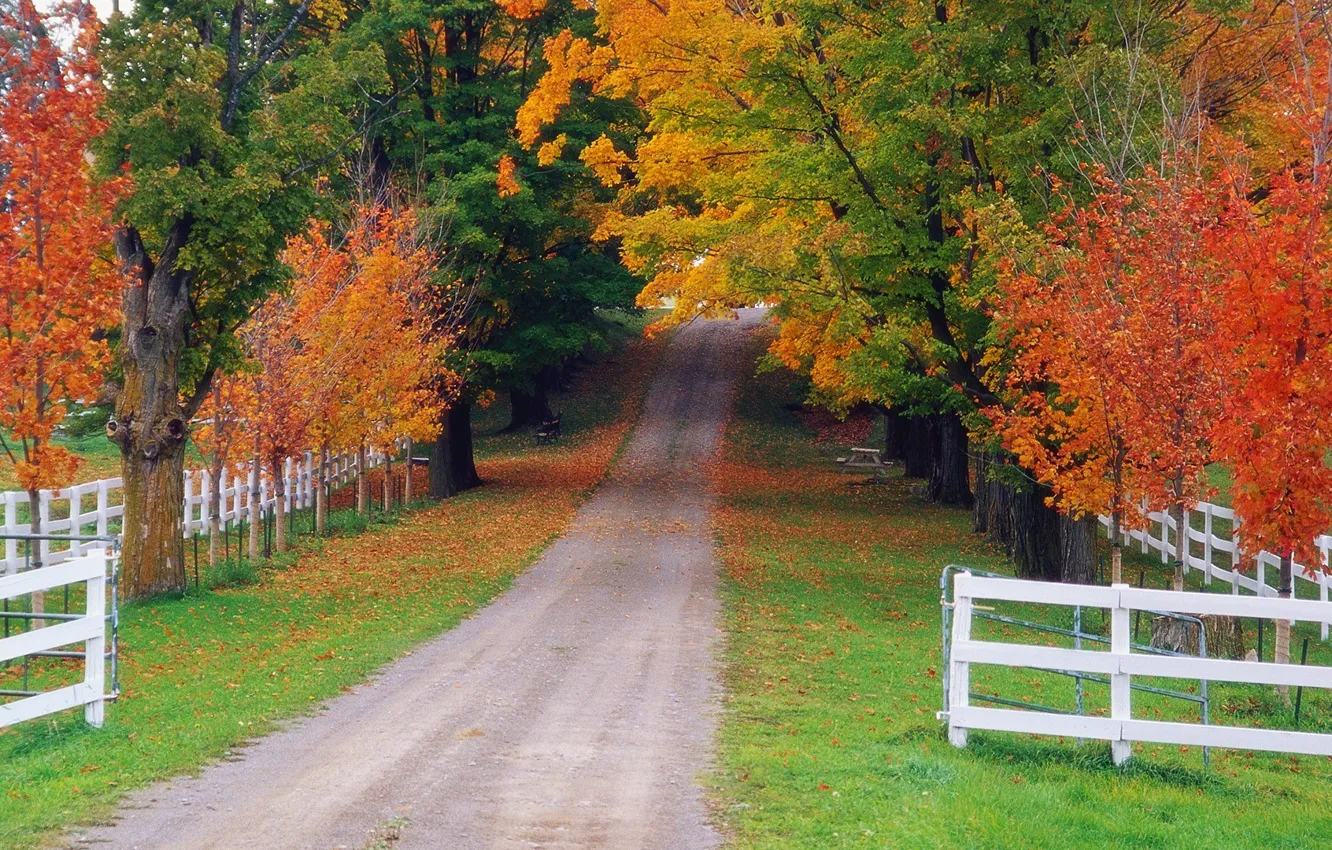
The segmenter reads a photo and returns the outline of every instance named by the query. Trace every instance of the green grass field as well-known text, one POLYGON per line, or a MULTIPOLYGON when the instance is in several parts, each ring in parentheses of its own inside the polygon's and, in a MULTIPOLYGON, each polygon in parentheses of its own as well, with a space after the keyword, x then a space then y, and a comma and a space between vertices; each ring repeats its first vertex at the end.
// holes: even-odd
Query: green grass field
MULTIPOLYGON (((867 487, 831 471, 835 448, 817 446, 784 405, 801 397, 787 376, 772 374, 749 380, 740 395, 716 476, 721 501, 717 527, 724 567, 727 696, 712 794, 718 815, 737 848, 1238 848, 1324 847, 1332 838, 1332 760, 1258 752, 1213 750, 1210 769, 1196 749, 1140 745, 1126 770, 1111 766, 1108 744, 975 732, 966 751, 951 748, 935 715, 941 701, 939 574, 946 563, 1011 573, 1006 557, 971 534, 969 513, 925 504, 901 479, 867 487)), ((1212 722, 1293 728, 1293 714, 1267 688, 1212 685, 1212 722)), ((973 689, 1063 708, 1073 707, 1073 681, 1051 674, 976 667, 973 689)), ((1193 704, 1134 692, 1134 716, 1197 720, 1193 704)), ((1305 692, 1301 730, 1332 731, 1332 705, 1324 692, 1305 692)), ((1066 646, 1060 639, 986 622, 976 633, 1066 646)), ((1156 559, 1132 558, 1129 570, 1146 569, 1148 586, 1163 587, 1169 570, 1156 559)), ((1004 612, 1067 625, 1067 614, 1029 606, 1004 612)), ((1087 711, 1105 711, 1106 687, 1087 685, 1087 711)), ((1332 655, 1314 637, 1310 662, 1332 664, 1332 655)), ((1197 682, 1157 682, 1161 685, 1197 691, 1197 682)), ((1314 627, 1299 627, 1295 641, 1314 633, 1314 627)), ((1097 612, 1088 612, 1086 625, 1098 629, 1097 612)))

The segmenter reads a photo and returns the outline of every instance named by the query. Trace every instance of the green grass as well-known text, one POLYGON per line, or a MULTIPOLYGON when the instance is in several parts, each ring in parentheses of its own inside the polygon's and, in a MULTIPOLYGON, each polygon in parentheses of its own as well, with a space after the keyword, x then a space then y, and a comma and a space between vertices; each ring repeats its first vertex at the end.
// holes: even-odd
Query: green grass
MULTIPOLYGON (((726 706, 720 734, 721 756, 712 780, 712 800, 735 849, 784 848, 1294 848, 1326 845, 1332 830, 1332 761, 1260 752, 1214 751, 1208 769, 1197 750, 1139 744, 1127 769, 1113 768, 1106 743, 975 732, 966 751, 951 748, 935 715, 941 701, 939 572, 946 563, 1011 573, 1006 558, 971 534, 969 513, 929 505, 912 496, 907 481, 864 487, 828 474, 832 449, 822 451, 782 405, 799 397, 787 378, 779 374, 750 380, 741 392, 724 451, 718 528, 725 568, 726 706)), ((1293 728, 1293 716, 1267 688, 1213 685, 1213 722, 1293 728)), ((974 689, 1071 708, 1073 682, 1051 674, 977 667, 974 689)), ((1189 704, 1134 692, 1134 715, 1194 720, 1198 712, 1189 704)), ((1300 729, 1332 732, 1332 706, 1324 692, 1306 692, 1300 729)), ((983 622, 976 634, 1066 644, 1007 626, 983 622)), ((1004 612, 1065 624, 1066 612, 1015 605, 1004 612)), ((1105 710, 1105 687, 1088 684, 1087 711, 1105 710)), ((1310 662, 1331 663, 1326 647, 1314 640, 1310 662)), ((1148 583, 1162 587, 1165 568, 1155 564, 1148 583)), ((1185 690, 1198 683, 1156 682, 1185 690)), ((1097 613, 1088 611, 1087 626, 1098 628, 1097 613)))
MULTIPOLYGON (((311 711, 422 641, 448 629, 505 589, 563 528, 623 436, 626 396, 642 398, 642 380, 624 381, 626 365, 601 363, 596 376, 563 398, 577 425, 560 447, 535 449, 528 439, 505 448, 482 436, 478 454, 495 459, 496 475, 489 485, 438 504, 365 520, 346 510, 330 514, 329 526, 338 535, 324 540, 302 539, 294 551, 259 566, 235 562, 212 570, 203 565, 200 590, 122 608, 122 698, 108 708, 105 728, 88 729, 77 712, 66 712, 0 731, 0 848, 30 848, 55 843, 63 827, 106 817, 126 790, 198 768, 274 728, 278 720, 311 711), (579 474, 560 478, 570 468, 579 474)), ((47 662, 33 681, 45 686, 67 682, 79 672, 73 665, 47 662)), ((650 367, 655 347, 632 358, 613 358, 650 367)), ((20 671, 11 667, 1 686, 14 687, 20 671)))

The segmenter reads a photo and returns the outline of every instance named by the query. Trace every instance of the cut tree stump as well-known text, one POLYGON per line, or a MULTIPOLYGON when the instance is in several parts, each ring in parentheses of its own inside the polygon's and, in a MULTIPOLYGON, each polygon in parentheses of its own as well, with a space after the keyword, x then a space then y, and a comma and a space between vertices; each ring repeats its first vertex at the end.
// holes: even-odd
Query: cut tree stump
MULTIPOLYGON (((1241 659, 1245 656, 1241 621, 1238 617, 1217 615, 1203 615, 1198 618, 1203 621, 1206 632, 1207 656, 1213 658, 1241 659)), ((1150 645, 1155 648, 1164 649, 1188 655, 1198 655, 1198 628, 1192 623, 1162 616, 1152 617, 1150 645)))

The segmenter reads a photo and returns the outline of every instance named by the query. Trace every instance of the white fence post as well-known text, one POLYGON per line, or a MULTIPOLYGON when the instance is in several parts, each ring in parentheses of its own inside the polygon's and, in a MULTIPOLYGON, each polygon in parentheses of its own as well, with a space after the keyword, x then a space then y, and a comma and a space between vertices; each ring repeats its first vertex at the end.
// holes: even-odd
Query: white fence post
POLYGON ((102 572, 87 581, 86 616, 101 623, 103 628, 85 641, 85 684, 90 691, 90 700, 85 706, 85 720, 89 725, 100 728, 104 723, 105 701, 105 633, 106 611, 106 578, 107 558, 104 549, 100 556, 95 556, 102 564, 102 572))
MULTIPOLYGON (((967 745, 968 733, 966 728, 955 723, 956 711, 960 708, 965 709, 969 703, 969 663, 964 660, 958 660, 954 653, 952 664, 952 668, 949 672, 949 710, 950 714, 949 741, 955 747, 962 748, 967 745)), ((955 594, 952 627, 952 646, 957 647, 959 643, 970 640, 972 620, 972 599, 968 596, 955 594)))
MULTIPOLYGON (((1122 672, 1111 674, 1111 720, 1126 721, 1131 719, 1131 686, 1129 674, 1122 672)), ((1130 625, 1129 610, 1119 601, 1111 610, 1111 653, 1117 655, 1128 655, 1130 651, 1130 625)), ((1122 731, 1119 738, 1112 740, 1112 759, 1115 765, 1121 765, 1131 757, 1131 742, 1122 738, 1122 731)), ((1122 591, 1129 588, 1124 584, 1117 584, 1112 587, 1122 591)))

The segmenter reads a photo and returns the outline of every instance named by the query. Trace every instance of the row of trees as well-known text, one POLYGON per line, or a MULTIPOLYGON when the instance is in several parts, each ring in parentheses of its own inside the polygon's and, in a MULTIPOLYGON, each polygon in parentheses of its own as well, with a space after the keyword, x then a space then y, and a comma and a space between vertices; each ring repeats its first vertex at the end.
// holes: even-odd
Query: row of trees
POLYGON ((1332 521, 1332 474, 1327 467, 1332 288, 1326 266, 1328 133, 1332 123, 1332 18, 1312 0, 1001 2, 812 2, 789 8, 613 0, 598 4, 596 34, 570 33, 546 46, 550 67, 517 117, 520 139, 537 151, 562 142, 552 122, 582 99, 607 93, 635 99, 648 115, 647 129, 628 142, 601 136, 578 154, 617 193, 602 219, 601 235, 623 239, 625 264, 648 279, 643 303, 674 296, 676 321, 758 302, 773 304, 780 330, 770 353, 811 377, 811 400, 837 409, 874 404, 889 417, 889 447, 941 502, 975 507, 976 528, 1006 544, 1027 576, 1090 580, 1095 512, 1136 525, 1142 503, 1176 512, 1207 493, 1203 465, 1224 461, 1233 476, 1246 547, 1283 553, 1288 567, 1332 521))
MULTIPOLYGON (((479 397, 509 392, 517 427, 548 412, 544 396, 568 361, 605 342, 608 330, 599 308, 631 306, 641 283, 619 263, 616 244, 594 240, 602 203, 614 196, 577 157, 523 149, 512 131, 518 108, 547 67, 543 45, 567 29, 591 34, 595 14, 571 1, 509 4, 425 0, 413 3, 139 3, 101 26, 87 4, 66 5, 48 17, 21 0, 3 28, 5 111, 0 132, 7 219, 3 257, 11 270, 55 262, 35 244, 67 239, 72 268, 12 275, 6 284, 7 358, 24 366, 3 376, 6 446, 30 490, 67 483, 73 464, 49 442, 68 402, 112 394, 116 405, 106 431, 122 452, 124 485, 124 590, 133 597, 183 588, 184 553, 180 530, 186 445, 194 437, 216 469, 257 457, 270 467, 285 453, 304 448, 382 447, 399 435, 432 442, 429 493, 443 497, 479 483, 472 457, 470 409, 479 397), (29 124, 42 167, 23 165, 29 124), (53 352, 70 365, 65 383, 55 381, 53 352)), ((640 119, 631 102, 609 96, 583 99, 555 127, 573 150, 605 134, 633 133, 640 119)))

